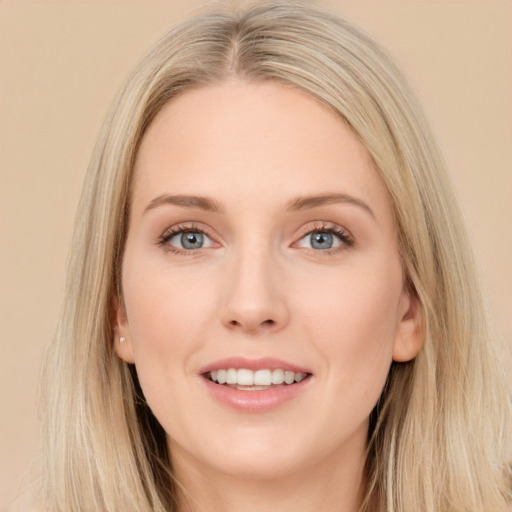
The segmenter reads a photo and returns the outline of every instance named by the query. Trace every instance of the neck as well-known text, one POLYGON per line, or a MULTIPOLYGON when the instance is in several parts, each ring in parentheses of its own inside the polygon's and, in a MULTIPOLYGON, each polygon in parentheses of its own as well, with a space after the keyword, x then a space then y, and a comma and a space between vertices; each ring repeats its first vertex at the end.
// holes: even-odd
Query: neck
POLYGON ((324 512, 357 512, 361 503, 364 490, 364 474, 365 446, 361 446, 355 458, 354 453, 346 454, 340 461, 340 454, 332 454, 329 458, 295 472, 267 477, 259 477, 227 474, 203 467, 195 461, 193 465, 173 449, 173 466, 178 483, 179 512, 237 512, 241 510, 245 512, 261 512, 271 510, 277 510, 285 512, 316 512, 320 510, 324 512))

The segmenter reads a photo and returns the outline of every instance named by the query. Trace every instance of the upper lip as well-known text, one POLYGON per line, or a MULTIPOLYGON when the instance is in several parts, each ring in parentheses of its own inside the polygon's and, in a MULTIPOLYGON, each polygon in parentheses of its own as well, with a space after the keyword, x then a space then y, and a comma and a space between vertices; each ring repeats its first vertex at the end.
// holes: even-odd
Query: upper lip
POLYGON ((231 357, 215 361, 203 367, 199 371, 200 374, 205 374, 214 370, 234 368, 237 369, 247 369, 255 371, 262 369, 268 369, 272 370, 277 369, 281 369, 287 371, 292 371, 296 373, 312 373, 310 369, 283 360, 269 357, 250 359, 243 357, 231 357))

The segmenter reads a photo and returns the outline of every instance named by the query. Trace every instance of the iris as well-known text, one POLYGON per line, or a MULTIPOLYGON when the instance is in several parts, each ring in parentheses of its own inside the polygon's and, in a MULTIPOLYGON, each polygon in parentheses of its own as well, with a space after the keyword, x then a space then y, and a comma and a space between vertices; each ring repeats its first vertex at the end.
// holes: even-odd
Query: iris
POLYGON ((315 232, 310 234, 310 243, 312 248, 317 249, 329 249, 333 247, 333 236, 331 233, 319 232, 315 232))
POLYGON ((181 234, 181 244, 184 249, 197 249, 202 247, 204 242, 204 235, 199 232, 186 232, 181 234))

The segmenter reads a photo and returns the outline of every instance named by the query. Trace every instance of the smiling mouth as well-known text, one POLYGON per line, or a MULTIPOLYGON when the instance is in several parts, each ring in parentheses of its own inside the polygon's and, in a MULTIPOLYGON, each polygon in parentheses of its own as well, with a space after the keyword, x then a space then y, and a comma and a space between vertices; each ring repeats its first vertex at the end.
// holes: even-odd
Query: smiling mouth
POLYGON ((261 369, 257 370, 228 368, 229 369, 220 369, 211 371, 204 374, 205 378, 214 383, 235 389, 249 391, 267 390, 281 386, 290 386, 299 383, 308 378, 311 374, 307 373, 303 373, 280 369, 261 369))

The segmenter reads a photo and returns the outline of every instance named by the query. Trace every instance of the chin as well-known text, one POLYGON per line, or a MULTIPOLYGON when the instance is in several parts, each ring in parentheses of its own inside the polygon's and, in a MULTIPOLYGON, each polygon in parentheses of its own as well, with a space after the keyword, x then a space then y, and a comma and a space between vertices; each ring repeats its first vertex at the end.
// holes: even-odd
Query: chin
POLYGON ((297 460, 297 453, 292 457, 287 457, 286 454, 275 454, 258 454, 254 456, 231 457, 213 469, 218 473, 234 478, 245 480, 260 481, 282 479, 308 467, 307 461, 303 460, 297 460))
POLYGON ((212 433, 204 442, 203 447, 189 447, 179 446, 174 442, 170 442, 169 446, 173 463, 179 458, 181 463, 185 463, 188 458, 194 459, 194 464, 199 463, 204 468, 217 474, 249 480, 264 480, 280 478, 298 471, 314 464, 315 454, 303 453, 296 448, 301 445, 305 446, 309 445, 303 442, 299 444, 288 437, 287 443, 285 434, 271 436, 267 433, 245 432, 230 436, 216 436, 212 433), (211 442, 214 438, 215 442, 211 442))

